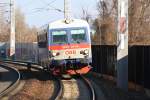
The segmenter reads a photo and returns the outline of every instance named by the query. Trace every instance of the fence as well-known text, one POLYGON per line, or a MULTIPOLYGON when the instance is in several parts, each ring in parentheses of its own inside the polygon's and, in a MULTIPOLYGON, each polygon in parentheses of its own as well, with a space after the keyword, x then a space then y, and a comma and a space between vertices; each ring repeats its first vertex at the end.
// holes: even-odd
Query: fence
MULTIPOLYGON (((15 59, 18 60, 28 61, 37 62, 38 58, 38 48, 37 50, 38 46, 37 48, 37 43, 16 43, 16 47, 15 54, 16 52, 15 57, 15 59)), ((8 59, 9 51, 10 51, 9 48, 9 44, 7 43, 1 43, 0 48, 0 52, 3 51, 4 51, 4 53, 0 53, 0 58, 6 59, 7 57, 8 59)))
MULTIPOLYGON (((130 81, 134 82, 143 86, 143 87, 150 88, 150 77, 149 79, 150 73, 150 46, 129 46, 129 54, 128 58, 129 62, 128 67, 128 75, 129 81, 130 81)), ((94 45, 92 46, 93 64, 93 71, 98 73, 105 74, 109 75, 116 76, 116 68, 117 48, 116 46, 106 45, 94 45)))
POLYGON ((114 75, 113 76, 115 75, 116 63, 117 51, 117 47, 112 45, 92 45, 92 57, 93 55, 92 60, 93 71, 104 74, 114 75))
POLYGON ((129 80, 139 84, 147 88, 150 88, 150 77, 149 79, 150 75, 150 46, 132 46, 130 47, 129 48, 129 69, 128 67, 129 71, 129 80))

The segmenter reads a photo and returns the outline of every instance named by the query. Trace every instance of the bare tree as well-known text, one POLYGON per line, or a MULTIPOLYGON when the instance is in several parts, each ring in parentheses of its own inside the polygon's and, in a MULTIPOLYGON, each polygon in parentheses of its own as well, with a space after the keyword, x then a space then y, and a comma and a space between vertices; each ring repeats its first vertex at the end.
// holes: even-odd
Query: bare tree
POLYGON ((91 24, 92 18, 88 10, 88 7, 87 9, 83 8, 82 9, 82 17, 81 18, 85 20, 90 24, 91 24))
POLYGON ((150 25, 150 0, 131 0, 129 3, 130 7, 129 5, 129 43, 132 44, 150 44, 150 27, 149 29, 150 25))
POLYGON ((105 0, 103 1, 99 1, 97 5, 97 7, 99 14, 98 18, 96 19, 94 24, 96 27, 96 32, 95 37, 93 41, 97 40, 95 41, 99 43, 96 44, 102 44, 109 45, 116 44, 116 24, 117 8, 117 0, 105 0))
POLYGON ((5 14, 5 9, 2 5, 0 8, 0 42, 2 42, 7 41, 9 37, 9 32, 8 34, 9 29, 8 25, 9 27, 9 23, 6 21, 5 14))
MULTIPOLYGON (((27 24, 26 24, 24 15, 18 7, 16 10, 16 42, 24 42, 22 43, 27 42, 35 42, 37 41, 36 37, 37 29, 35 26, 30 28, 27 24)), ((10 29, 10 23, 6 21, 5 22, 6 18, 5 19, 4 15, 2 12, 0 19, 0 26, 1 24, 0 29, 1 29, 0 34, 0 42, 7 42, 9 41, 10 29)))
POLYGON ((36 39, 37 35, 36 37, 37 30, 36 27, 31 28, 26 24, 24 15, 19 8, 16 10, 16 41, 19 42, 36 42, 37 41, 36 39))

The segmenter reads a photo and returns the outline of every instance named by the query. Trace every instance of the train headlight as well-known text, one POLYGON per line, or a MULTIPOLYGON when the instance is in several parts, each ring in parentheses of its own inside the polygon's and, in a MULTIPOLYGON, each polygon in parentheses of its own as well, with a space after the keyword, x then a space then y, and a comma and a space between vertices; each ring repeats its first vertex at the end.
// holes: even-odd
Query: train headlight
POLYGON ((89 52, 89 50, 84 50, 84 54, 85 52, 86 56, 89 52))
POLYGON ((54 52, 53 51, 52 55, 55 56, 58 54, 54 52))
POLYGON ((55 56, 61 55, 60 54, 59 52, 55 53, 57 52, 53 52, 52 55, 55 56))

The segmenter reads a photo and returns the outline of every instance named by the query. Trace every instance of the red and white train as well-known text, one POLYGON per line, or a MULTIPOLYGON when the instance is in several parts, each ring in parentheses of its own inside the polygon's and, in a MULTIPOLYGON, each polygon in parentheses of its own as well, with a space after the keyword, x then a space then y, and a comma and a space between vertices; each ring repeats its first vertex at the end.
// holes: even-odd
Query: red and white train
POLYGON ((91 68, 90 63, 92 63, 91 44, 90 33, 90 29, 89 25, 86 21, 79 19, 74 19, 66 23, 66 20, 59 20, 51 23, 43 27, 38 34, 39 58, 39 62, 44 68, 49 70, 55 75, 68 74, 72 75, 81 74, 85 74, 89 72, 91 68))

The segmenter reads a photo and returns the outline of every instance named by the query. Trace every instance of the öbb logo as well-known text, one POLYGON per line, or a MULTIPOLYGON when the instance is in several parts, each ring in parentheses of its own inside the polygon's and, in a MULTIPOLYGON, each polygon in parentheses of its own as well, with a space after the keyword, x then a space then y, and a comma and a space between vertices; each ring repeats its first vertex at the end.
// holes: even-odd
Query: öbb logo
POLYGON ((68 50, 70 51, 65 51, 66 56, 67 55, 76 54, 76 50, 68 50))

